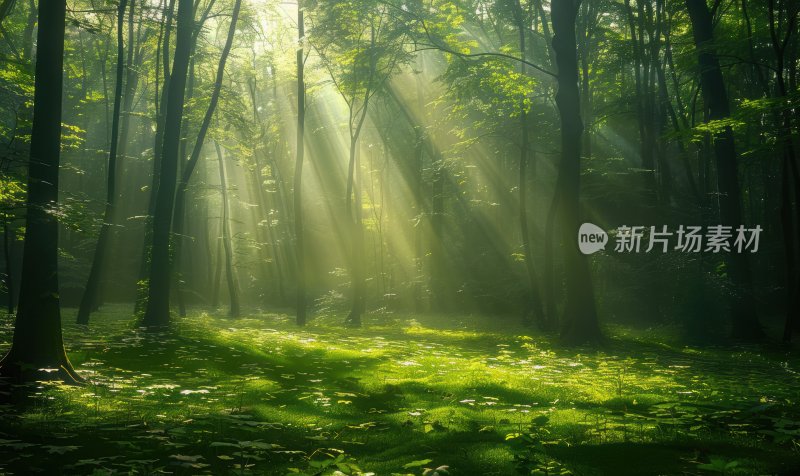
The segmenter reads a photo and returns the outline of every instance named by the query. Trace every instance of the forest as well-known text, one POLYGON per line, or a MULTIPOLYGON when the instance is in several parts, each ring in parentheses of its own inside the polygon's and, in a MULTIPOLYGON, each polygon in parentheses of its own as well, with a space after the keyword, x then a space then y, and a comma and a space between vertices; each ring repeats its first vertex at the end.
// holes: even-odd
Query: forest
POLYGON ((0 305, 0 475, 44 474, 393 476, 508 475, 800 475, 800 89, 800 1, 789 0, 0 0, 0 305))

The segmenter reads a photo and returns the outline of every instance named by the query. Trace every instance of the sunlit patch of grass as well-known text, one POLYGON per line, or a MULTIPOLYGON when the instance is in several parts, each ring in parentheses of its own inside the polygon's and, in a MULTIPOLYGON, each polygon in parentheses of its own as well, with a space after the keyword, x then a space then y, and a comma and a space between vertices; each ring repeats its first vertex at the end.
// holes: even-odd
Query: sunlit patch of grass
MULTIPOLYGON (((794 404, 800 391, 798 357, 754 348, 686 348, 670 337, 661 343, 658 333, 611 328, 611 342, 601 349, 563 349, 548 336, 533 334, 495 319, 451 316, 394 316, 391 322, 374 317, 364 329, 342 329, 340 315, 314 320, 299 330, 288 315, 266 314, 233 320, 200 313, 177 321, 174 333, 151 334, 134 327, 126 308, 113 308, 98 314, 91 328, 65 325, 66 343, 75 366, 91 383, 83 388, 45 385, 29 396, 27 407, 3 407, 0 451, 11 455, 0 463, 0 472, 21 473, 66 464, 73 473, 114 470, 142 473, 162 470, 180 473, 285 474, 288 467, 301 467, 322 448, 335 448, 358 460, 362 469, 380 474, 421 472, 421 468, 403 469, 408 462, 431 459, 430 465, 450 465, 453 474, 513 474, 516 456, 534 455, 531 463, 569 468, 576 474, 644 474, 692 472, 718 458, 769 474, 800 466, 800 416, 794 404), (507 435, 527 435, 534 445, 507 435), (639 472, 627 471, 634 462, 642 465, 639 472), (770 455, 761 459, 755 449, 770 455)), ((8 342, 10 327, 0 329, 0 342, 8 342)))

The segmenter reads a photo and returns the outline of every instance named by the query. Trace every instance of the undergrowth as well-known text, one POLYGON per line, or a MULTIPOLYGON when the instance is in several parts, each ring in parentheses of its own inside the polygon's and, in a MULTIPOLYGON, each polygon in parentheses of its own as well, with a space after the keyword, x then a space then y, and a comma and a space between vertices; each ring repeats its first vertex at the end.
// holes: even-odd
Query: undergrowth
MULTIPOLYGON (((799 359, 781 350, 758 347, 686 347, 664 337, 668 332, 642 333, 623 328, 606 329, 612 336, 603 348, 559 348, 552 339, 497 320, 464 316, 374 316, 363 329, 340 328, 341 315, 319 318, 299 330, 287 314, 266 313, 235 320, 198 313, 177 321, 173 331, 156 335, 134 327, 128 308, 110 306, 95 316, 90 328, 65 324, 65 337, 70 358, 89 383, 81 388, 41 383, 21 401, 0 406, 0 474, 260 474, 495 475, 798 474, 800 463, 799 359)), ((0 350, 7 349, 12 330, 8 317, 0 333, 0 350)))

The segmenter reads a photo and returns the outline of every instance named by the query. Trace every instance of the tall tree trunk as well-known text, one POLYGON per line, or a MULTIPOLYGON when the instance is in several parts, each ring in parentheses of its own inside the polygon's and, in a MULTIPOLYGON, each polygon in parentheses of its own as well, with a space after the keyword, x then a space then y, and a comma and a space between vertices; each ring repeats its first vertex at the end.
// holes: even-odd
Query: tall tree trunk
POLYGON ((29 60, 32 59, 32 53, 34 44, 33 39, 33 35, 36 24, 36 5, 35 0, 28 0, 28 14, 26 24, 23 33, 23 50, 24 58, 29 60))
POLYGON ((233 253, 231 239, 230 214, 230 210, 227 186, 227 179, 222 149, 217 141, 214 141, 219 167, 219 176, 222 201, 222 218, 221 222, 222 230, 222 241, 225 257, 225 263, 226 281, 230 300, 229 317, 240 317, 240 307, 238 285, 233 264, 233 253))
MULTIPOLYGON (((187 262, 191 262, 191 256, 184 247, 184 241, 187 234, 185 223, 187 211, 185 204, 185 197, 181 197, 181 187, 183 174, 185 170, 185 166, 188 140, 187 136, 188 120, 183 123, 183 130, 180 141, 178 159, 179 164, 178 173, 180 178, 178 184, 173 222, 174 249, 173 254, 174 258, 172 275, 174 284, 175 296, 178 306, 178 314, 180 318, 186 316, 186 302, 184 277, 187 273, 186 266, 187 262)), ((191 114, 190 107, 194 91, 195 75, 195 59, 194 54, 190 60, 185 101, 186 105, 185 116, 190 118, 191 114)))
POLYGON ((4 283, 8 297, 7 308, 8 314, 13 314, 15 307, 15 295, 12 262, 11 264, 9 232, 10 234, 10 230, 8 224, 8 219, 6 216, 3 220, 3 248, 5 264, 4 283))
POLYGON ((66 0, 53 0, 39 3, 33 122, 32 128, 27 190, 28 198, 20 296, 11 348, 0 363, 0 377, 19 383, 58 379, 73 383, 81 380, 72 367, 64 349, 61 325, 58 268, 58 220, 51 211, 58 201, 63 81, 63 62, 66 8, 66 0))
MULTIPOLYGON (((267 230, 269 240, 275 266, 275 279, 277 286, 277 291, 278 301, 282 306, 285 302, 285 292, 283 283, 284 277, 284 271, 282 263, 283 258, 278 241, 278 232, 273 224, 273 219, 272 212, 276 210, 270 208, 266 216, 267 230)), ((274 172, 270 177, 275 180, 274 172)), ((273 196, 281 192, 277 192, 269 195, 273 196)), ((279 202, 274 206, 279 207, 279 202)))
POLYGON ((352 245, 350 257, 351 284, 352 290, 351 309, 345 322, 349 326, 358 327, 362 325, 361 317, 364 310, 365 292, 365 281, 363 265, 363 236, 359 164, 358 155, 358 140, 363 119, 366 114, 366 104, 355 132, 351 133, 349 167, 349 175, 346 205, 349 217, 352 245))
MULTIPOLYGON (((100 67, 100 72, 102 79, 103 102, 105 115, 105 121, 106 129, 111 122, 112 122, 108 89, 108 81, 106 64, 109 54, 109 42, 104 42, 102 55, 101 52, 99 42, 95 42, 97 50, 100 67)), ((107 131, 107 142, 110 148, 110 131, 107 131)))
MULTIPOLYGON (((791 183, 791 170, 793 166, 789 161, 788 154, 785 150, 782 162, 781 181, 781 204, 780 211, 784 249, 786 261, 786 284, 785 319, 782 340, 787 343, 791 342, 798 311, 795 305, 798 281, 796 260, 797 258, 795 234, 796 232, 794 222, 792 202, 790 195, 791 183)), ((795 183, 794 189, 798 188, 795 183)))
MULTIPOLYGON (((183 248, 186 208, 186 199, 188 184, 198 163, 204 142, 219 100, 226 64, 232 45, 241 6, 241 0, 235 0, 225 45, 222 50, 218 65, 213 88, 209 103, 199 128, 197 137, 190 157, 183 167, 176 191, 173 221, 173 233, 175 237, 174 255, 176 263, 180 262, 180 258, 183 248)), ((178 286, 178 294, 182 292, 181 286, 178 286)), ((183 160, 183 156, 179 154, 180 160, 183 160)))
MULTIPOLYGON (((424 270, 423 219, 425 212, 425 201, 423 189, 423 180, 425 137, 424 126, 420 123, 412 122, 409 115, 409 120, 414 130, 414 155, 413 184, 416 221, 414 232, 415 265, 414 292, 415 312, 423 313, 424 307, 423 294, 422 290, 424 270)), ((421 116, 424 110, 424 94, 419 74, 415 81, 419 115, 421 116)), ((407 109, 398 103, 401 110, 407 113, 407 109)))
POLYGON ((554 243, 555 239, 556 229, 558 225, 557 216, 560 201, 563 194, 561 183, 557 181, 552 200, 548 209, 545 228, 543 269, 544 279, 544 312, 545 326, 553 328, 558 321, 557 310, 556 283, 557 280, 554 261, 555 253, 554 243))
MULTIPOLYGON (((276 258, 276 269, 279 301, 283 306, 286 302, 285 288, 283 278, 284 275, 291 277, 293 260, 287 259, 293 254, 291 250, 285 250, 287 240, 281 239, 281 228, 282 220, 277 220, 279 227, 268 221, 268 232, 271 238, 271 245, 274 251, 276 258)), ((269 162, 270 178, 275 183, 276 189, 274 194, 270 194, 274 197, 275 214, 279 217, 288 217, 290 213, 287 207, 287 196, 285 184, 280 168, 278 158, 284 156, 281 146, 281 150, 275 152, 269 162)), ((289 229, 288 233, 293 233, 289 229)))
POLYGON ((661 95, 660 85, 665 83, 661 58, 662 33, 665 28, 665 9, 664 0, 655 0, 655 13, 650 7, 651 30, 652 34, 649 45, 650 53, 650 88, 649 92, 651 112, 650 120, 651 128, 651 144, 655 151, 657 159, 658 197, 661 203, 668 204, 672 193, 672 173, 669 161, 666 156, 666 142, 664 134, 668 100, 666 104, 661 95))
MULTIPOLYGON (((532 255, 527 205, 527 171, 530 158, 529 121, 529 116, 524 99, 519 104, 520 110, 519 125, 521 133, 520 152, 518 168, 519 222, 525 264, 528 280, 529 290, 523 308, 523 322, 529 322, 529 314, 532 314, 533 321, 544 324, 542 316, 543 311, 537 278, 532 255)), ((525 22, 524 12, 519 1, 515 0, 514 7, 514 13, 518 34, 518 41, 521 58, 526 59, 526 37, 528 28, 525 22)), ((527 69, 523 63, 520 67, 522 75, 527 74, 527 69)))
POLYGON ((121 157, 127 152, 127 144, 130 125, 131 111, 138 78, 137 68, 134 65, 134 16, 136 0, 130 0, 130 4, 127 29, 128 47, 126 62, 126 71, 124 85, 123 99, 121 111, 122 115, 119 128, 118 152, 121 157))
POLYGON ((127 0, 120 0, 118 7, 117 30, 117 54, 116 79, 110 148, 107 171, 107 188, 106 201, 103 219, 88 279, 79 307, 77 315, 77 323, 88 325, 91 312, 96 308, 101 280, 101 274, 105 272, 104 264, 108 250, 108 240, 114 212, 114 204, 116 196, 116 169, 121 103, 123 86, 124 58, 123 29, 126 5, 127 0))
POLYGON ((366 273, 364 241, 362 194, 361 190, 362 184, 362 172, 360 164, 360 152, 356 149, 355 164, 355 173, 353 187, 353 194, 354 230, 355 232, 353 240, 354 272, 355 279, 353 293, 353 300, 350 314, 347 319, 351 325, 361 326, 361 317, 365 310, 366 290, 366 273))
POLYGON ((305 133, 305 94, 304 71, 304 53, 303 42, 305 41, 303 0, 298 0, 297 22, 298 26, 298 46, 296 54, 297 80, 297 120, 296 157, 293 192, 294 204, 295 248, 297 264, 296 282, 296 325, 303 326, 306 322, 306 281, 303 219, 302 198, 302 178, 305 147, 304 141, 305 133))
POLYGON ((158 188, 155 192, 155 204, 153 218, 151 260, 148 284, 148 295, 146 308, 142 322, 146 327, 155 328, 167 326, 170 321, 169 303, 170 287, 170 235, 174 207, 180 135, 193 27, 193 6, 191 0, 178 0, 177 13, 176 44, 172 70, 167 87, 166 104, 162 105, 164 111, 164 130, 158 188))
POLYGON ((155 82, 155 97, 156 127, 153 152, 153 169, 151 179, 151 184, 148 196, 148 207, 144 227, 144 235, 140 265, 137 283, 145 283, 144 287, 139 285, 133 313, 138 314, 147 303, 147 299, 150 287, 149 278, 151 273, 154 220, 156 209, 157 196, 161 176, 166 105, 168 101, 168 89, 170 77, 168 67, 169 47, 173 14, 177 0, 168 0, 169 4, 159 40, 159 47, 157 51, 155 82), (159 76, 158 72, 161 67, 163 56, 163 84, 159 94, 159 76))
POLYGON ((586 125, 583 132, 583 148, 582 153, 584 157, 590 158, 592 155, 592 136, 591 132, 592 108, 592 93, 589 70, 591 42, 596 23, 596 14, 594 6, 596 2, 587 2, 582 4, 580 11, 581 25, 579 48, 581 93, 581 111, 583 120, 586 125))
MULTIPOLYGON (((268 240, 261 224, 263 222, 262 217, 268 217, 268 203, 263 185, 263 170, 259 158, 259 151, 263 150, 266 155, 266 150, 262 145, 262 139, 266 137, 270 124, 269 119, 262 121, 259 111, 260 108, 255 74, 247 79, 247 88, 250 96, 253 118, 253 125, 258 129, 259 133, 242 139, 252 144, 253 152, 253 166, 248 168, 245 172, 251 182, 249 193, 256 198, 256 206, 251 211, 251 220, 257 224, 254 235, 256 242, 260 244, 267 244, 268 240)), ((257 275, 253 277, 260 282, 269 283, 274 281, 271 267, 267 265, 269 258, 265 247, 259 246, 256 252, 256 259, 266 265, 258 266, 257 275)), ((259 302, 268 303, 267 298, 268 294, 265 290, 259 293, 259 302)), ((252 50, 254 66, 256 63, 256 52, 252 50)))
POLYGON ((431 156, 432 182, 431 195, 431 223, 432 237, 430 245, 430 286, 432 297, 431 306, 434 311, 441 312, 448 310, 446 291, 446 280, 444 236, 444 195, 445 169, 440 151, 436 149, 436 145, 432 139, 429 143, 432 149, 431 156))
MULTIPOLYGON (((352 246, 350 261, 352 289, 351 309, 345 321, 346 325, 356 327, 361 327, 361 319, 365 306, 365 277, 364 272, 362 211, 361 199, 358 143, 361 131, 366 118, 371 93, 371 89, 367 88, 364 97, 360 114, 354 121, 352 114, 355 105, 351 102, 350 135, 349 161, 346 197, 346 207, 350 222, 352 246)), ((370 71, 370 80, 367 84, 371 84, 374 71, 374 64, 370 71)), ((374 45, 375 33, 373 27, 372 32, 372 44, 374 45)))
MULTIPOLYGON (((800 310, 796 307, 800 300, 800 279, 797 260, 798 255, 796 230, 794 222, 800 202, 800 177, 798 173, 795 145, 793 140, 792 115, 790 108, 783 106, 780 117, 783 154, 781 218, 786 259, 786 286, 787 298, 783 342, 791 342, 794 326, 800 322, 800 310), (790 189, 794 189, 794 212, 792 208, 792 200, 789 194, 790 189)), ((785 76, 786 70, 786 49, 793 36, 797 19, 798 11, 791 12, 787 6, 785 33, 778 31, 779 25, 776 19, 776 7, 775 0, 768 0, 769 29, 772 46, 776 57, 776 76, 777 96, 786 101, 788 94, 785 76)), ((784 15, 777 11, 779 17, 784 15)))
MULTIPOLYGON (((667 24, 664 29, 665 56, 664 61, 658 70, 659 92, 662 107, 668 115, 675 133, 679 135, 682 131, 681 123, 678 118, 678 114, 672 104, 669 95, 669 91, 666 76, 666 69, 669 65, 672 69, 671 58, 671 25, 667 24)), ((679 136, 676 140, 679 150, 679 156, 684 172, 687 184, 691 192, 691 196, 697 203, 700 199, 698 189, 689 158, 689 151, 683 141, 679 136)), ((683 119, 683 110, 680 100, 680 90, 676 87, 675 92, 681 117, 683 119)))
MULTIPOLYGON (((727 93, 718 59, 713 49, 713 26, 711 13, 705 0, 686 0, 698 56, 701 88, 705 105, 709 113, 708 121, 727 119, 730 115, 727 93)), ((745 255, 731 252, 727 257, 728 273, 734 286, 730 302, 730 315, 733 337, 750 340, 762 337, 763 332, 758 320, 752 287, 750 265, 745 255)), ((739 186, 738 167, 733 132, 730 127, 726 127, 720 132, 715 134, 713 142, 716 162, 721 224, 737 228, 741 223, 741 198, 739 186)))
POLYGON ((422 126, 414 126, 415 132, 414 163, 414 169, 413 182, 416 211, 414 230, 414 286, 413 291, 414 309, 417 314, 421 314, 425 308, 423 296, 424 252, 422 218, 424 211, 424 203, 422 175, 423 175, 423 163, 424 137, 422 134, 422 126))
POLYGON ((769 96, 769 86, 762 69, 762 67, 758 62, 755 51, 755 47, 753 39, 753 32, 748 5, 748 0, 741 0, 741 8, 742 16, 745 22, 748 43, 749 59, 752 65, 752 68, 756 76, 757 82, 761 89, 760 94, 756 97, 761 97, 762 94, 768 96, 769 96))
MULTIPOLYGON (((219 235, 216 240, 216 256, 213 280, 211 292, 212 292, 211 305, 213 309, 217 309, 219 305, 219 295, 221 279, 223 254, 222 256, 222 245, 221 238, 219 235)), ((220 227, 220 234, 221 232, 221 225, 220 227)))
POLYGON ((630 41, 634 60, 635 95, 638 129, 639 127, 640 151, 641 159, 643 168, 649 170, 653 169, 652 157, 649 157, 646 150, 646 131, 644 117, 644 111, 643 96, 644 98, 642 71, 643 53, 641 46, 643 33, 640 29, 637 36, 637 25, 635 16, 629 0, 625 0, 625 9, 627 13, 628 24, 631 37, 630 41))
POLYGON ((563 190, 561 202, 566 279, 566 305, 564 311, 562 337, 567 343, 580 343, 600 340, 601 335, 595 307, 594 296, 588 260, 578 249, 578 232, 580 221, 580 165, 582 124, 580 114, 580 99, 578 87, 578 68, 576 50, 576 19, 580 0, 552 0, 553 45, 558 73, 558 89, 555 100, 560 114, 561 138, 561 161, 558 178, 563 190))
POLYGON ((551 68, 555 63, 555 54, 552 45, 552 34, 547 19, 547 15, 544 9, 543 0, 528 0, 533 2, 537 13, 537 17, 542 27, 542 32, 547 48, 547 55, 551 68))

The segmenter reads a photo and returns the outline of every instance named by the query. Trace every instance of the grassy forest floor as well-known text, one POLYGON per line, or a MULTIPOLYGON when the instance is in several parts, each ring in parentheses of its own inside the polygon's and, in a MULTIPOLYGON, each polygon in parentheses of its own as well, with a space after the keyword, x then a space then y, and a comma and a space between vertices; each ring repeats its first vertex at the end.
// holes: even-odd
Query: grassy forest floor
MULTIPOLYGON (((178 320, 175 333, 161 335, 144 332, 132 326, 129 307, 105 306, 89 328, 65 324, 65 339, 71 361, 91 383, 81 388, 44 384, 21 405, 0 407, 0 474, 288 474, 294 471, 309 474, 422 474, 424 469, 447 465, 451 475, 565 474, 586 475, 709 474, 800 474, 800 357, 776 346, 687 347, 670 338, 670 328, 642 331, 610 326, 608 343, 600 350, 559 348, 552 338, 487 318, 429 316, 368 318, 364 329, 342 329, 340 317, 321 317, 299 330, 287 314, 265 314, 234 320, 202 314, 178 320)), ((0 329, 0 349, 7 350, 12 330, 8 315, 0 329)), ((74 310, 64 310, 64 322, 73 322, 74 310)))

